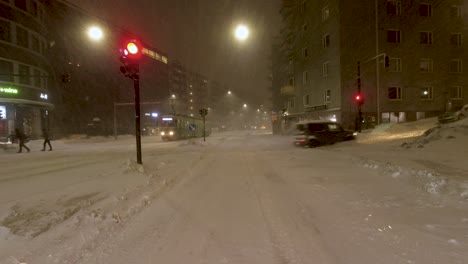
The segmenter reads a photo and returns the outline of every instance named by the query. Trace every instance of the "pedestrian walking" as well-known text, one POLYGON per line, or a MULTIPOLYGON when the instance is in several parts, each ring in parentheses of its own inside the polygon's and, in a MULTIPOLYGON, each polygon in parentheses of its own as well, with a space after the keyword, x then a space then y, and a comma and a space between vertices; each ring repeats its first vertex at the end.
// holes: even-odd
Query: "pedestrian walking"
POLYGON ((49 147, 49 151, 52 151, 52 148, 50 140, 50 135, 48 131, 49 130, 43 129, 43 135, 42 135, 44 139, 43 146, 42 152, 43 151, 47 150, 46 149, 46 145, 47 143, 49 147))
POLYGON ((25 134, 19 131, 19 129, 15 129, 15 135, 17 139, 19 142, 19 149, 18 153, 21 153, 23 146, 29 153, 30 151, 30 150, 25 144, 25 142, 27 138, 25 134))

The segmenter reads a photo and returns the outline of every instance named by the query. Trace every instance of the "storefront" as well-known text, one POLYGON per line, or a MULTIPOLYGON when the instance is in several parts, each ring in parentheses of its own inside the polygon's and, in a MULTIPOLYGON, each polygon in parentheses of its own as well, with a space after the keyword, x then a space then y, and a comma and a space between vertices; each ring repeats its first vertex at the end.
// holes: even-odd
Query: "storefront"
POLYGON ((53 105, 48 102, 48 95, 42 91, 30 89, 12 88, 0 87, 0 137, 7 137, 10 133, 16 129, 24 132, 29 138, 36 138, 40 137, 43 128, 48 128, 49 124, 49 112, 53 109, 53 105))

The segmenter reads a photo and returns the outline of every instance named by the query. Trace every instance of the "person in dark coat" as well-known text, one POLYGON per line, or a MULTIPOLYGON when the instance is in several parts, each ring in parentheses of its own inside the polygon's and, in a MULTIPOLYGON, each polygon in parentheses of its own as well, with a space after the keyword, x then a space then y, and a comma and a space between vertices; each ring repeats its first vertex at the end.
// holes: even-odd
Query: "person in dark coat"
POLYGON ((19 149, 18 153, 21 153, 23 146, 29 153, 30 151, 30 150, 25 144, 26 139, 26 135, 23 133, 18 130, 20 129, 15 129, 15 135, 19 142, 19 149))
POLYGON ((46 144, 50 145, 49 146, 49 151, 52 151, 52 147, 51 145, 49 132, 45 129, 43 129, 43 135, 42 135, 44 139, 43 147, 42 151, 45 151, 46 147, 46 144))

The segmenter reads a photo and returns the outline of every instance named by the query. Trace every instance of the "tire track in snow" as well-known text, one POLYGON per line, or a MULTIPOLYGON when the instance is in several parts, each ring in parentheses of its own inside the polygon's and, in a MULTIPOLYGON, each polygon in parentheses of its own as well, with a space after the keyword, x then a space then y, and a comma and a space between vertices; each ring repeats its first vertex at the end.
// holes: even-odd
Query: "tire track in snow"
POLYGON ((275 258, 275 263, 280 264, 296 264, 303 263, 296 252, 286 229, 282 226, 280 218, 275 215, 272 209, 274 205, 272 200, 267 193, 261 193, 256 185, 254 178, 255 176, 252 164, 252 159, 247 158, 245 153, 242 153, 242 157, 248 169, 247 180, 251 189, 251 191, 256 199, 257 204, 264 220, 270 237, 269 242, 272 248, 273 257, 275 258))

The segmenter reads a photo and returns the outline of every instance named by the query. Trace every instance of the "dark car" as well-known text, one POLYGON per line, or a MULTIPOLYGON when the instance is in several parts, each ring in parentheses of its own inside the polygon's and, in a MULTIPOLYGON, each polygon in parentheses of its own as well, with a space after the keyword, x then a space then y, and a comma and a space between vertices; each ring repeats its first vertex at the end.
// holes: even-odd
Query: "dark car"
POLYGON ((443 123, 454 122, 460 120, 464 118, 468 115, 468 104, 461 107, 455 108, 442 114, 438 118, 439 123, 443 123))
POLYGON ((333 122, 323 121, 313 121, 311 122, 300 123, 296 125, 296 132, 293 141, 296 146, 305 146, 313 148, 323 145, 333 144, 337 142, 346 141, 351 140, 355 138, 356 133, 352 131, 343 129, 341 125, 337 123, 333 122))

